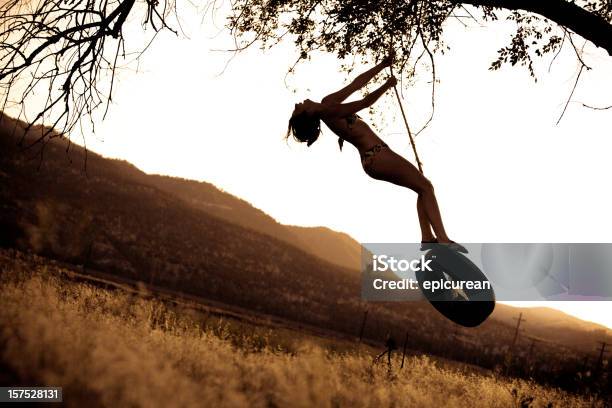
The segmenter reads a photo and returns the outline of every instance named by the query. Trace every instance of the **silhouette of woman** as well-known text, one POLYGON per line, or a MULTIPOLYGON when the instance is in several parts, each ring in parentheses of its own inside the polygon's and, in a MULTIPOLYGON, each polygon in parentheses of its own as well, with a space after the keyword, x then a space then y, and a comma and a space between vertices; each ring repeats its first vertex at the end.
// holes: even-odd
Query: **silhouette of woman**
POLYGON ((295 104, 295 108, 289 121, 288 138, 291 134, 297 141, 305 143, 309 146, 317 140, 320 134, 320 124, 322 120, 339 138, 340 150, 344 140, 356 147, 360 154, 362 166, 366 174, 375 179, 389 182, 413 190, 418 194, 417 209, 422 238, 421 250, 429 249, 436 243, 447 244, 449 248, 460 252, 468 253, 464 247, 450 240, 445 230, 432 184, 415 166, 389 148, 356 113, 372 105, 386 92, 396 84, 397 80, 392 76, 380 87, 360 100, 347 103, 341 103, 350 95, 363 87, 381 71, 392 64, 393 57, 389 56, 372 68, 358 76, 355 80, 345 87, 323 98, 320 103, 307 99, 300 103, 295 104))

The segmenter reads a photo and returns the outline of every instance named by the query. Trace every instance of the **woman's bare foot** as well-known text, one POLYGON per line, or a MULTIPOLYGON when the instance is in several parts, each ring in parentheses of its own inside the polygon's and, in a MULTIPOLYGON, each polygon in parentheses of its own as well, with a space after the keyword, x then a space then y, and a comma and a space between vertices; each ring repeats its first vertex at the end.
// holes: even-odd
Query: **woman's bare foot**
POLYGON ((438 241, 435 237, 431 239, 424 239, 421 241, 421 245, 420 249, 421 251, 425 251, 431 249, 433 249, 436 244, 438 244, 438 241))

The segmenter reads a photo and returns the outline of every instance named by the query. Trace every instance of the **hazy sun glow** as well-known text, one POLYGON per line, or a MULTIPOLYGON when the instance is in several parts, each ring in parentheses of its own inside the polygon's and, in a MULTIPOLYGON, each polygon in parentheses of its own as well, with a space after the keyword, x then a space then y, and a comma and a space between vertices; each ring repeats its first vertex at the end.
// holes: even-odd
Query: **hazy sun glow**
MULTIPOLYGON (((87 147, 104 155, 129 160, 144 171, 208 181, 258 207, 284 224, 322 225, 348 233, 360 242, 414 242, 420 239, 413 192, 369 179, 361 168, 356 151, 349 146, 339 153, 335 138, 328 129, 310 149, 284 140, 288 118, 294 103, 307 97, 317 100, 343 85, 347 79, 334 56, 320 54, 300 66, 294 75, 285 76, 296 55, 289 41, 266 53, 254 48, 237 55, 220 75, 232 54, 213 50, 231 47, 230 39, 207 21, 200 27, 195 21, 185 23, 191 39, 162 35, 143 58, 139 73, 121 73, 108 119, 98 125, 96 135, 87 135, 87 147)), ((612 58, 591 47, 587 57, 594 69, 585 74, 560 125, 555 125, 575 79, 578 67, 570 52, 562 53, 548 73, 548 59, 537 64, 538 82, 534 82, 524 69, 507 67, 494 73, 487 70, 498 48, 507 44, 513 27, 499 23, 492 27, 451 27, 446 38, 452 50, 437 60, 436 114, 433 123, 416 141, 426 174, 434 183, 449 236, 459 242, 610 242, 612 238, 612 195, 607 185, 612 168, 609 126, 612 112, 583 109, 581 103, 610 106, 612 58)), ((382 138, 394 149, 413 161, 408 139, 391 94, 386 96, 375 116, 363 115, 368 121, 380 123, 382 138)), ((542 304, 612 327, 611 303, 549 302, 542 304)), ((405 107, 417 126, 425 119, 430 108, 428 77, 423 73, 416 88, 404 88, 405 107)))

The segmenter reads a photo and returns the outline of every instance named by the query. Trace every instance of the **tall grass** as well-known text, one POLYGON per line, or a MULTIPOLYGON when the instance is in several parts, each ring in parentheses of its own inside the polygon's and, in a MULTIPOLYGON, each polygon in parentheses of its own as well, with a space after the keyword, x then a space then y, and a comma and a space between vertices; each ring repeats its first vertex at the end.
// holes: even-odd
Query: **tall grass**
POLYGON ((499 379, 491 375, 467 374, 442 368, 426 357, 410 357, 403 370, 399 371, 397 361, 390 372, 384 364, 372 365, 372 355, 357 352, 343 353, 331 352, 296 333, 290 352, 266 342, 265 337, 252 332, 239 341, 221 325, 212 328, 203 326, 198 316, 177 314, 159 301, 65 280, 46 271, 44 265, 20 272, 5 269, 0 272, 0 363, 10 369, 18 382, 27 385, 63 386, 65 403, 70 406, 127 406, 286 407, 343 407, 466 407, 559 406, 603 406, 602 402, 573 396, 525 381, 499 379))

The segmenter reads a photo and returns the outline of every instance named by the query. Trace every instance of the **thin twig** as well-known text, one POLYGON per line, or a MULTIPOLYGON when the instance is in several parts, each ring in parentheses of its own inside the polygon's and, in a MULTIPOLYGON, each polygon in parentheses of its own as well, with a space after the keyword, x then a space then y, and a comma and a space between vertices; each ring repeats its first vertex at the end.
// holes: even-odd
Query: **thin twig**
POLYGON ((562 119, 565 113, 573 95, 575 91, 579 81, 582 73, 586 66, 585 65, 581 65, 578 73, 573 87, 572 88, 571 92, 566 101, 565 105, 561 114, 556 123, 556 125, 558 125, 562 119))
POLYGON ((612 105, 608 106, 601 107, 597 107, 589 105, 582 103, 582 106, 590 109, 597 110, 605 110, 612 109, 612 105))

